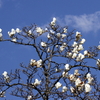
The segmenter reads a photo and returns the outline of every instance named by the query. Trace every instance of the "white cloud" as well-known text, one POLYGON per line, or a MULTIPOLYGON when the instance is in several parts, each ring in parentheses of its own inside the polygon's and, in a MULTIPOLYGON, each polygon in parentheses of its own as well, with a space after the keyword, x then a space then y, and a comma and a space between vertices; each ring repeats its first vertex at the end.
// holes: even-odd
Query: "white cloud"
MULTIPOLYGON (((100 11, 99 11, 97 12, 96 12, 92 14, 85 14, 77 16, 73 15, 66 15, 64 20, 66 25, 71 26, 76 29, 78 29, 82 31, 83 32, 88 32, 92 31, 93 32, 98 32, 96 31, 100 30, 100 11)), ((62 22, 61 20, 60 22, 62 22)))

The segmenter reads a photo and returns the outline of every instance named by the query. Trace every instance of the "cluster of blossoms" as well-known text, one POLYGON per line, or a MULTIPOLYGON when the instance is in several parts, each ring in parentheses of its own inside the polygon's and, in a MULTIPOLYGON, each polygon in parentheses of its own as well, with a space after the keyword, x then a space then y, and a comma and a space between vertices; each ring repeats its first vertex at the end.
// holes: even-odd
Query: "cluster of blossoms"
MULTIPOLYGON (((72 93, 76 93, 76 91, 81 91, 85 90, 86 93, 90 92, 92 88, 91 88, 90 84, 91 86, 93 79, 94 81, 93 76, 92 78, 90 73, 89 72, 86 76, 87 82, 86 84, 84 80, 83 82, 79 76, 80 76, 79 70, 78 72, 78 70, 77 68, 74 72, 74 74, 67 74, 69 73, 65 71, 62 73, 62 77, 66 77, 67 78, 73 83, 74 82, 75 87, 71 86, 70 85, 70 90, 72 93)), ((65 92, 69 89, 65 86, 61 86, 63 85, 59 82, 58 81, 55 85, 55 86, 57 89, 61 87, 62 87, 62 92, 65 92)), ((67 66, 69 66, 68 63, 67 66)), ((70 68, 66 69, 69 70, 69 69, 70 68)))
POLYGON ((15 41, 16 43, 17 39, 15 36, 16 33, 20 33, 22 31, 18 28, 14 29, 11 29, 11 31, 8 31, 8 34, 10 38, 11 38, 14 43, 15 41))
POLYGON ((41 59, 37 61, 33 59, 32 60, 31 58, 30 63, 31 66, 42 67, 42 60, 41 59))
POLYGON ((6 82, 9 83, 10 79, 10 77, 9 77, 7 72, 5 70, 2 75, 3 75, 6 82))
POLYGON ((0 27, 0 40, 2 40, 2 35, 3 37, 2 33, 2 29, 0 27))

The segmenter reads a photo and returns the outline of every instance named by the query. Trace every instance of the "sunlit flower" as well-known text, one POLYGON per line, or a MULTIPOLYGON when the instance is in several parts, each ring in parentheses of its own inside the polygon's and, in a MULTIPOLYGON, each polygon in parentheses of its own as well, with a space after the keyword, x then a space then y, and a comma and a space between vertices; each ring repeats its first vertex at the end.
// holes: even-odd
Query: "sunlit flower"
POLYGON ((9 83, 10 79, 10 77, 9 77, 7 72, 5 70, 2 75, 3 75, 6 82, 9 83))
POLYGON ((59 38, 61 37, 61 33, 57 33, 56 35, 58 39, 59 38))
POLYGON ((18 40, 16 38, 12 38, 12 41, 15 42, 18 40))
POLYGON ((0 27, 0 33, 2 33, 2 29, 0 27))
POLYGON ((77 53, 73 53, 72 57, 73 59, 77 57, 77 53))
POLYGON ((62 38, 64 39, 66 36, 66 34, 61 34, 62 38))
POLYGON ((95 78, 91 77, 89 78, 88 79, 88 84, 92 84, 92 82, 94 79, 95 78))
POLYGON ((59 82, 58 81, 55 85, 55 86, 57 89, 61 87, 63 85, 59 82))
POLYGON ((2 36, 3 36, 1 32, 0 34, 0 40, 2 40, 2 36))
POLYGON ((37 66, 37 64, 36 60, 32 59, 30 61, 30 65, 33 66, 37 66))
POLYGON ((76 76, 77 76, 81 75, 79 74, 79 70, 77 68, 74 72, 75 77, 76 76))
POLYGON ((92 88, 91 88, 89 84, 87 84, 89 83, 85 84, 85 91, 86 93, 90 92, 92 88))
POLYGON ((64 33, 67 33, 67 29, 65 28, 63 28, 64 33))
POLYGON ((42 60, 41 59, 37 61, 37 67, 43 67, 41 66, 42 64, 42 60))
POLYGON ((41 45, 42 47, 46 47, 47 45, 45 42, 41 42, 41 45))
POLYGON ((41 27, 37 27, 36 30, 37 33, 40 33, 40 35, 44 33, 44 31, 41 27))
POLYGON ((81 33, 77 31, 76 34, 76 41, 80 40, 81 38, 81 33))
POLYGON ((91 78, 91 74, 89 72, 86 76, 86 79, 91 78))
POLYGON ((62 77, 67 77, 68 76, 68 72, 63 71, 65 72, 62 73, 62 77))
POLYGON ((80 78, 77 78, 75 82, 76 87, 81 86, 82 81, 81 80, 80 78))
POLYGON ((50 34, 54 34, 55 32, 52 30, 50 30, 50 34))
POLYGON ((61 52, 64 51, 65 47, 66 46, 60 46, 60 50, 61 52))
POLYGON ((8 73, 5 71, 4 71, 2 75, 5 77, 6 77, 8 73))
POLYGON ((99 44, 97 48, 100 50, 100 46, 99 44))
POLYGON ((49 33, 47 35, 48 40, 49 39, 51 39, 51 37, 49 33))
POLYGON ((77 42, 74 42, 72 46, 72 47, 76 47, 77 46, 77 42))
POLYGON ((70 85, 70 90, 73 94, 75 92, 75 88, 71 86, 70 85))
POLYGON ((52 22, 51 20, 51 25, 54 26, 56 22, 56 18, 54 16, 52 22))
POLYGON ((67 57, 72 57, 72 53, 71 52, 67 52, 67 57))
POLYGON ((65 69, 67 72, 70 68, 70 65, 68 64, 65 65, 65 69))
POLYGON ((18 28, 16 28, 16 33, 20 33, 22 31, 18 28))
POLYGON ((10 37, 11 37, 15 35, 17 33, 14 31, 10 31, 12 32, 8 31, 9 38, 10 37))
POLYGON ((77 50, 80 51, 84 49, 82 45, 81 44, 79 45, 77 50))
POLYGON ((35 86, 37 86, 41 84, 41 79, 40 81, 37 79, 34 80, 36 81, 32 84, 35 86))
POLYGON ((32 96, 30 94, 27 98, 27 100, 32 100, 32 96))
POLYGON ((65 92, 69 89, 65 86, 62 87, 62 92, 65 92))
POLYGON ((73 48, 72 52, 77 53, 78 53, 78 46, 77 46, 73 48))
POLYGON ((83 39, 79 42, 82 44, 84 44, 86 40, 84 39, 83 39))
POLYGON ((69 74, 69 80, 71 81, 75 81, 76 80, 75 75, 71 74, 69 74))

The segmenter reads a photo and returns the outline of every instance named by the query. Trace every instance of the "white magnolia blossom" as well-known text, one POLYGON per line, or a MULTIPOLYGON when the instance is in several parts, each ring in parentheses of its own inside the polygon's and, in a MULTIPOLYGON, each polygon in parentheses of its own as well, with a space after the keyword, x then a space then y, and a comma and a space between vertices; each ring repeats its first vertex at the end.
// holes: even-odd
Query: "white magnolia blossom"
POLYGON ((75 82, 76 87, 82 86, 81 85, 82 82, 80 78, 77 78, 75 82))
POLYGON ((27 100, 32 100, 32 96, 30 94, 27 98, 27 100))
POLYGON ((70 90, 73 94, 75 92, 75 88, 71 86, 70 85, 70 90))
POLYGON ((86 79, 91 78, 91 74, 89 72, 86 76, 86 79))
POLYGON ((54 34, 56 33, 52 30, 50 30, 50 34, 54 34))
POLYGON ((65 65, 65 69, 66 71, 70 70, 70 65, 68 64, 65 65))
POLYGON ((49 39, 51 39, 51 37, 49 33, 47 35, 48 40, 49 39))
POLYGON ((2 29, 0 27, 0 33, 2 33, 2 29))
POLYGON ((16 28, 16 33, 20 33, 22 31, 18 28, 16 28))
POLYGON ((67 29, 65 28, 63 28, 64 33, 67 33, 67 29))
POLYGON ((37 66, 37 61, 33 59, 30 60, 30 65, 33 66, 37 66))
POLYGON ((8 73, 5 71, 4 71, 2 75, 5 77, 6 77, 8 73))
POLYGON ((41 66, 42 64, 42 60, 41 59, 37 61, 37 67, 43 67, 41 66))
POLYGON ((86 49, 84 52, 85 57, 87 54, 88 56, 88 51, 86 49))
POLYGON ((44 31, 41 27, 37 27, 36 30, 36 32, 40 34, 40 35, 44 33, 44 31))
POLYGON ((88 79, 88 84, 92 84, 92 82, 94 79, 95 78, 91 77, 89 78, 88 79))
POLYGON ((76 41, 80 40, 81 38, 81 33, 77 31, 76 34, 76 41))
POLYGON ((64 39, 66 36, 66 34, 61 34, 62 38, 64 39))
POLYGON ((84 44, 86 40, 84 39, 83 39, 79 42, 82 44, 84 44))
POLYGON ((6 93, 1 91, 0 93, 0 97, 6 97, 3 95, 6 95, 4 94, 6 93))
POLYGON ((37 86, 41 84, 41 79, 40 81, 37 79, 34 80, 36 81, 32 84, 35 86, 37 86))
POLYGON ((62 46, 66 47, 67 45, 64 41, 62 45, 62 46))
POLYGON ((57 89, 61 87, 63 85, 59 82, 58 81, 55 85, 55 86, 57 89))
POLYGON ((60 46, 60 50, 61 52, 64 51, 65 47, 66 46, 61 45, 63 46, 60 46))
POLYGON ((2 35, 3 36, 1 32, 0 34, 0 39, 2 39, 2 35))
POLYGON ((32 30, 29 30, 28 33, 28 35, 32 35, 32 30))
POLYGON ((84 49, 83 46, 84 45, 79 44, 81 45, 79 45, 77 50, 80 51, 84 49))
POLYGON ((77 57, 77 53, 73 53, 72 56, 73 59, 77 57))
POLYGON ((9 30, 8 33, 9 37, 11 37, 15 35, 16 34, 16 30, 12 29, 11 28, 11 33, 9 30))
POLYGON ((18 40, 16 38, 12 38, 12 41, 15 42, 18 40))
POLYGON ((78 44, 79 43, 75 42, 72 44, 72 47, 76 47, 78 44))
POLYGON ((81 53, 79 53, 76 59, 76 61, 79 61, 85 58, 85 56, 81 53))
POLYGON ((100 46, 99 44, 97 48, 100 50, 100 46))
POLYGON ((52 22, 51 20, 51 25, 54 26, 56 22, 56 18, 54 16, 52 22))
POLYGON ((6 82, 9 83, 10 79, 10 77, 9 77, 7 72, 5 70, 2 75, 3 75, 6 82))
POLYGON ((62 92, 65 92, 69 89, 65 86, 62 87, 62 92))
POLYGON ((78 53, 78 46, 77 46, 73 48, 72 52, 74 53, 78 53))
POLYGON ((64 71, 62 73, 62 77, 67 77, 68 76, 68 72, 64 71))
POLYGON ((47 45, 45 42, 41 42, 41 45, 42 47, 46 47, 47 45))
POLYGON ((67 52, 67 57, 72 57, 73 54, 71 52, 67 52))
POLYGON ((79 70, 77 68, 74 72, 75 77, 76 76, 77 76, 81 75, 79 74, 79 70))
POLYGON ((75 81, 76 79, 75 75, 71 74, 69 74, 69 80, 71 81, 75 81))
POLYGON ((85 91, 86 93, 90 92, 92 88, 91 87, 88 83, 86 84, 85 85, 85 91))
POLYGON ((61 33, 57 33, 56 35, 58 39, 59 38, 61 37, 61 33))

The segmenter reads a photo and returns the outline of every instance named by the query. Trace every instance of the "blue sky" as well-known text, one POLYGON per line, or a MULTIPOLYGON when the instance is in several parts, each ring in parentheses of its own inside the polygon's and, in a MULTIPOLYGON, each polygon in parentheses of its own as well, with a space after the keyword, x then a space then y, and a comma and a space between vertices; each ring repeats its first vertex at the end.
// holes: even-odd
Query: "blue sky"
MULTIPOLYGON (((0 28, 4 29, 3 30, 3 38, 9 38, 7 32, 11 30, 11 28, 21 28, 25 26, 30 26, 30 25, 35 23, 39 26, 43 26, 48 24, 52 19, 54 17, 56 17, 59 24, 62 25, 68 25, 69 27, 69 29, 76 29, 76 31, 80 31, 85 39, 86 39, 86 44, 85 42, 86 47, 94 45, 98 45, 100 40, 100 0, 0 0, 0 28)), ((28 64, 31 58, 37 57, 36 56, 34 50, 30 47, 26 47, 5 42, 6 43, 2 42, 4 43, 0 43, 0 74, 2 74, 5 70, 9 72, 10 72, 11 69, 19 68, 19 64, 22 62, 25 62, 25 64, 28 64)))

